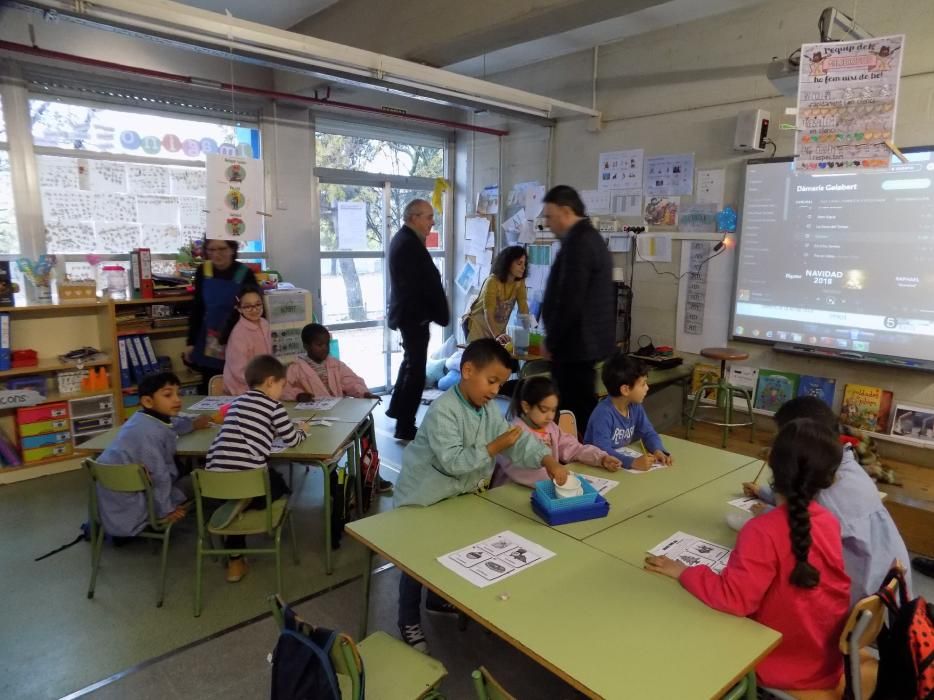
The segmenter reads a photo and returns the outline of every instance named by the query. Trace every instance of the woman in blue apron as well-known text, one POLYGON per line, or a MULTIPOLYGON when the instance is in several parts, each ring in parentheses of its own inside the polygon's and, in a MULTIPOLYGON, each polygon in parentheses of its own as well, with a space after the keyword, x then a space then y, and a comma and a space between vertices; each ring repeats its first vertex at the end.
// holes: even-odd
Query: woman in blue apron
POLYGON ((202 374, 202 382, 199 390, 200 394, 207 394, 209 378, 223 373, 224 363, 224 347, 220 341, 236 305, 236 300, 243 286, 257 284, 254 274, 246 265, 237 261, 238 242, 234 241, 207 239, 205 247, 208 259, 197 269, 194 282, 195 291, 184 358, 189 367, 202 374))

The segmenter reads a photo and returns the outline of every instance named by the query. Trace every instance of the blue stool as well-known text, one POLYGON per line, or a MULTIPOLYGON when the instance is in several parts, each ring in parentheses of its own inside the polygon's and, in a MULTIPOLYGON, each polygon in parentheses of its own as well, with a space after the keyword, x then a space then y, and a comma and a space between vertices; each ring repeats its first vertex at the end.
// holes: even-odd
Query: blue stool
POLYGON ((755 442, 755 431, 752 397, 748 389, 730 384, 727 379, 726 361, 740 361, 748 359, 748 353, 728 348, 703 348, 700 353, 703 357, 720 361, 720 376, 717 382, 704 383, 696 389, 692 404, 686 416, 687 422, 686 439, 690 440, 690 433, 694 422, 705 423, 721 427, 723 431, 722 447, 726 447, 727 439, 731 428, 750 426, 750 442, 755 442), (748 421, 733 422, 733 396, 746 400, 748 415, 748 421), (714 390, 716 401, 715 405, 701 405, 700 401, 706 390, 714 390), (698 410, 712 410, 717 413, 713 418, 697 418, 698 410))

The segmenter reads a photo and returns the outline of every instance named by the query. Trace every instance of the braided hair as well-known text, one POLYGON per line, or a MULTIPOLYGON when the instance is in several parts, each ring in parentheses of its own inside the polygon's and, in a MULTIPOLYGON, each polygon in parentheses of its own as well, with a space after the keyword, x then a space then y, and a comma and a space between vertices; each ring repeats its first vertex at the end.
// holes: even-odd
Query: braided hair
POLYGON ((808 554, 812 543, 809 505, 819 491, 831 485, 842 458, 842 448, 836 436, 827 425, 809 418, 799 418, 786 423, 775 438, 769 457, 769 465, 772 470, 774 489, 783 496, 787 504, 792 550, 796 563, 789 580, 793 585, 804 588, 816 587, 820 579, 819 571, 808 562, 808 554))

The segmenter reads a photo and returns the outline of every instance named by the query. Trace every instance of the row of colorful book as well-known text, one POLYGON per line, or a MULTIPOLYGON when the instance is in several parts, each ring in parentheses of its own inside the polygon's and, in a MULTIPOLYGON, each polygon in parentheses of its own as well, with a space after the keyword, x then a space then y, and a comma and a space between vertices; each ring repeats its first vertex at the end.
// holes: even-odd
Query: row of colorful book
MULTIPOLYGON (((902 436, 934 445, 934 408, 903 404, 894 404, 893 392, 881 388, 856 384, 845 384, 840 406, 840 423, 859 430, 902 436)), ((750 390, 754 408, 773 413, 783 404, 794 397, 808 395, 817 397, 833 409, 836 392, 836 379, 827 377, 764 369, 736 364, 728 369, 728 383, 750 390)), ((716 383, 720 375, 719 366, 699 362, 694 368, 692 379, 692 394, 696 393, 703 383, 716 383)), ((715 391, 706 388, 702 399, 713 400, 715 391)), ((745 410, 745 401, 734 398, 734 407, 745 410)))

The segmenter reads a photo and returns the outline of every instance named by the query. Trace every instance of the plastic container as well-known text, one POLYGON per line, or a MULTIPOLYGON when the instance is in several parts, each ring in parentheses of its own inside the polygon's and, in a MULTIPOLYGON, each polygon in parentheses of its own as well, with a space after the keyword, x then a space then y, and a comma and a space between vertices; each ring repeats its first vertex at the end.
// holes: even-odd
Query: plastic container
POLYGON ((593 504, 600 496, 587 479, 579 478, 583 491, 583 495, 566 498, 559 498, 556 494, 554 483, 550 479, 536 482, 534 486, 533 497, 539 500, 541 505, 551 511, 570 509, 582 505, 593 504))
POLYGON ((127 298, 127 280, 126 269, 119 265, 109 265, 102 268, 105 279, 105 288, 111 299, 118 300, 123 300, 127 298))
MULTIPOLYGON (((602 497, 598 495, 595 501, 578 505, 570 508, 550 510, 533 494, 531 504, 533 511, 549 525, 553 526, 606 517, 609 512, 609 503, 602 497)), ((562 504, 574 499, 563 499, 562 504)))

